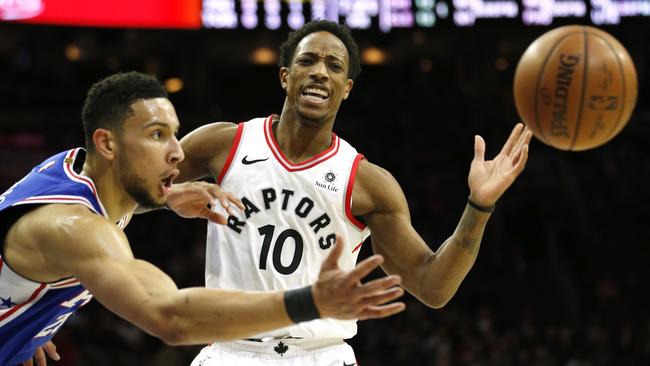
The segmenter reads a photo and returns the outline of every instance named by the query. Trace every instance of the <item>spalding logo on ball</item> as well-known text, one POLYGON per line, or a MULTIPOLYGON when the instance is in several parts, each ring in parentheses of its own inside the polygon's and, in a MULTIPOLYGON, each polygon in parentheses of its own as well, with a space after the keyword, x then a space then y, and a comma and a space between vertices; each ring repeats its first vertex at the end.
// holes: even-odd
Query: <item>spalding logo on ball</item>
POLYGON ((564 26, 547 32, 534 41, 525 52, 519 62, 515 73, 514 90, 515 103, 520 116, 539 140, 558 149, 580 151, 600 146, 615 137, 627 123, 635 106, 637 95, 637 75, 633 62, 625 49, 614 37, 599 29, 587 26, 564 26))

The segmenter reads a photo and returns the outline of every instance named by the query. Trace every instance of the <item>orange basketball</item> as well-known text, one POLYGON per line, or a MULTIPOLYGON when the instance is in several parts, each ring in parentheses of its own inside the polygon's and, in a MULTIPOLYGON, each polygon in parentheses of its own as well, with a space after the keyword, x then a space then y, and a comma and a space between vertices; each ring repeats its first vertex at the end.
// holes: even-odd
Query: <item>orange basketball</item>
POLYGON ((547 32, 534 41, 527 49, 521 58, 516 69, 514 83, 514 94, 516 107, 520 116, 539 140, 558 149, 580 151, 600 146, 616 136, 628 122, 636 102, 637 94, 637 76, 634 64, 626 50, 614 37, 599 29, 587 26, 563 26, 547 32))

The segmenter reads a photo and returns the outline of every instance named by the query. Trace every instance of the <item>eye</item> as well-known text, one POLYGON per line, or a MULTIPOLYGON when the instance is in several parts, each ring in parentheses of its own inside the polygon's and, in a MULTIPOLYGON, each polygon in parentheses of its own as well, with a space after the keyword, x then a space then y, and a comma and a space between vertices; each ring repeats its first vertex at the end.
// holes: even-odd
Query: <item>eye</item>
POLYGON ((160 140, 162 137, 162 132, 158 130, 152 133, 151 136, 154 140, 160 140))
POLYGON ((297 63, 301 65, 309 65, 313 63, 313 61, 311 59, 307 58, 302 58, 298 60, 297 59, 297 63))

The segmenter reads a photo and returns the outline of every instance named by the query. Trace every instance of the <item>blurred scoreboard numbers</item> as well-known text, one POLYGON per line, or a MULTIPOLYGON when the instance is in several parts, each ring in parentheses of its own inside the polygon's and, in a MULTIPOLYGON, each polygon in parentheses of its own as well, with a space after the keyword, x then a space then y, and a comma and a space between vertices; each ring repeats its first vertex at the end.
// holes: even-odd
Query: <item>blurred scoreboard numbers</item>
POLYGON ((378 29, 383 32, 389 32, 394 29, 429 28, 442 24, 460 27, 473 27, 479 19, 503 20, 510 19, 527 26, 547 26, 558 20, 562 20, 599 25, 615 25, 629 17, 650 17, 650 0, 309 0, 203 0, 202 22, 205 28, 246 29, 277 29, 281 27, 296 29, 308 21, 318 19, 326 19, 342 22, 352 29, 378 29))

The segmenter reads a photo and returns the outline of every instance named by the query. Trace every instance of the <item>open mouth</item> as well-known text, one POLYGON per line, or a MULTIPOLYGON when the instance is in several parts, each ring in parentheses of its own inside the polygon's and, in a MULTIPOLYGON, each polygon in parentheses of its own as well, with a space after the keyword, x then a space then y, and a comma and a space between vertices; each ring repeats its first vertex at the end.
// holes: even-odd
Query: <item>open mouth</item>
POLYGON ((321 103, 328 99, 330 95, 329 90, 325 87, 321 85, 315 84, 310 84, 303 88, 301 94, 305 99, 311 102, 316 103, 321 103))
POLYGON ((179 171, 175 169, 166 174, 162 180, 161 178, 162 187, 166 190, 167 190, 171 189, 173 182, 174 179, 179 175, 179 171))

